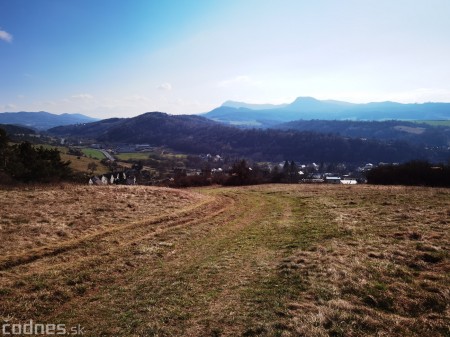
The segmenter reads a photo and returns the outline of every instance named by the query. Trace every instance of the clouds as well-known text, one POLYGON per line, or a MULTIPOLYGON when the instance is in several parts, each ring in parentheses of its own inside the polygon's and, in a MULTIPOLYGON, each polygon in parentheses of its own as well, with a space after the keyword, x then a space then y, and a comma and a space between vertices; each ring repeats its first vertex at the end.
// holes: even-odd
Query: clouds
POLYGON ((237 85, 256 85, 259 83, 258 82, 253 80, 248 76, 244 75, 240 75, 233 78, 221 81, 218 84, 219 87, 225 87, 223 88, 233 87, 237 85))
POLYGON ((13 36, 9 33, 5 31, 0 29, 0 40, 2 40, 9 43, 12 43, 13 39, 13 36))
POLYGON ((5 104, 4 106, 4 110, 5 109, 8 111, 14 111, 18 110, 18 106, 12 103, 8 103, 10 104, 5 104))
POLYGON ((169 83, 165 82, 165 83, 160 84, 158 87, 159 90, 166 91, 171 91, 172 89, 172 85, 169 83))
POLYGON ((78 99, 85 100, 93 99, 93 96, 91 94, 85 93, 79 93, 81 94, 77 94, 70 96, 74 99, 78 99))

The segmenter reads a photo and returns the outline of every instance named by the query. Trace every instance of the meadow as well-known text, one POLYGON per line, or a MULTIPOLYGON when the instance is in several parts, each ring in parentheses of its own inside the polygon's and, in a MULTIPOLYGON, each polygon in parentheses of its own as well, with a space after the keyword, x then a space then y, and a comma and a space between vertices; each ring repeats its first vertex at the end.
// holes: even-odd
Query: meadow
POLYGON ((101 160, 106 158, 104 154, 104 153, 97 149, 89 148, 83 148, 81 150, 83 154, 90 158, 95 158, 93 159, 101 160))
POLYGON ((0 251, 0 317, 3 322, 40 322, 84 326, 86 336, 449 336, 450 266, 449 261, 450 189, 390 186, 270 185, 225 188, 213 187, 180 190, 138 186, 59 186, 0 190, 0 233, 2 240, 0 251))
POLYGON ((120 160, 125 160, 123 161, 130 160, 145 160, 149 158, 150 153, 148 152, 130 152, 128 153, 121 153, 114 155, 120 160))
POLYGON ((162 159, 169 159, 176 160, 185 159, 187 156, 183 154, 166 153, 162 153, 154 151, 149 151, 151 152, 129 152, 119 153, 115 155, 119 160, 128 161, 135 161, 152 159, 160 161, 162 159))
POLYGON ((88 165, 91 163, 95 163, 97 167, 93 174, 96 175, 100 175, 108 173, 109 169, 100 160, 105 159, 105 155, 100 151, 96 149, 88 148, 82 148, 81 151, 85 156, 80 156, 69 154, 69 148, 62 146, 56 146, 48 144, 39 144, 35 147, 41 147, 41 146, 45 149, 56 149, 60 152, 60 156, 63 161, 70 161, 70 168, 74 171, 78 173, 89 173, 88 165))

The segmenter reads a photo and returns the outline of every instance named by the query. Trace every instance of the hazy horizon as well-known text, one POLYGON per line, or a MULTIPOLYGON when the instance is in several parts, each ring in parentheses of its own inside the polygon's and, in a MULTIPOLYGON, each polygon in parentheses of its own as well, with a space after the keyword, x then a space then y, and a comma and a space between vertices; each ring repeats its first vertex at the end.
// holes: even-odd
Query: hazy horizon
POLYGON ((135 116, 148 111, 159 111, 171 114, 196 114, 209 111, 229 100, 257 104, 289 104, 299 96, 308 96, 323 100, 336 100, 358 103, 393 101, 403 103, 450 102, 450 34, 450 2, 443 0, 390 1, 322 0, 313 2, 288 0, 277 2, 267 0, 195 1, 108 1, 68 0, 0 1, 0 111, 46 111, 54 113, 79 113, 99 118, 135 116))
MULTIPOLYGON (((201 115, 209 112, 214 109, 218 108, 222 106, 226 106, 226 103, 239 103, 253 105, 262 105, 260 106, 268 105, 279 106, 277 105, 285 106, 293 103, 295 100, 288 102, 275 103, 267 102, 249 102, 229 100, 223 102, 213 107, 209 111, 205 111, 186 113, 171 113, 166 111, 156 110, 149 110, 136 113, 131 112, 125 115, 110 115, 103 117, 95 117, 95 115, 87 113, 73 112, 55 112, 43 110, 29 111, 31 110, 4 111, 0 111, 0 113, 32 112, 37 113, 43 112, 48 113, 59 115, 66 114, 81 114, 90 117, 102 119, 112 118, 131 117, 135 117, 142 114, 147 113, 157 112, 164 113, 171 115, 180 115, 184 114, 193 115, 201 115)), ((328 99, 323 99, 322 102, 333 101, 339 101, 345 103, 358 104, 381 103, 390 103, 413 104, 438 103, 450 103, 450 102, 439 102, 435 101, 417 102, 408 102, 382 101, 360 102, 353 102, 340 100, 328 99)), ((305 96, 300 96, 296 98, 311 98, 316 99, 315 97, 305 96)), ((261 108, 257 110, 265 109, 266 108, 261 108)))

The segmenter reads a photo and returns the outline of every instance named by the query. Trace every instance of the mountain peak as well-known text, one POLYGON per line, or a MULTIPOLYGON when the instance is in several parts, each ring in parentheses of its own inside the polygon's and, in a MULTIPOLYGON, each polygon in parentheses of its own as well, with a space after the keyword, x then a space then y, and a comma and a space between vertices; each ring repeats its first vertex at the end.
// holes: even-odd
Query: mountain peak
POLYGON ((300 102, 318 102, 320 101, 315 98, 310 96, 300 96, 296 98, 293 103, 300 102))

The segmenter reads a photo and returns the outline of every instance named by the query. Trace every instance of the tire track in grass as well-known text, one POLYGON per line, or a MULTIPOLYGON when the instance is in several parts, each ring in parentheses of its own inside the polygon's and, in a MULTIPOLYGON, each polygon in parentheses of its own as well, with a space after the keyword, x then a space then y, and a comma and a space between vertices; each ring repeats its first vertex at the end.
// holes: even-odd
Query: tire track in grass
MULTIPOLYGON (((245 312, 248 308, 246 303, 242 303, 240 289, 251 286, 254 280, 266 277, 276 265, 272 262, 277 253, 266 249, 260 226, 265 221, 263 229, 271 226, 284 211, 282 204, 274 205, 275 199, 270 200, 255 193, 245 191, 234 196, 238 201, 232 215, 224 214, 219 226, 212 226, 208 223, 193 227, 197 232, 191 232, 191 237, 173 258, 167 260, 133 286, 135 292, 130 298, 139 298, 139 302, 126 308, 126 312, 135 313, 142 307, 149 309, 147 319, 139 318, 146 315, 135 314, 134 319, 141 322, 145 320, 152 322, 151 328, 133 331, 131 323, 128 327, 125 323, 123 328, 127 333, 150 334, 154 332, 163 335, 182 335, 191 336, 206 335, 220 331, 233 335, 249 323, 245 312), (205 226, 210 229, 205 236, 203 231, 205 226)), ((118 289, 113 297, 125 295, 118 289)))
POLYGON ((49 245, 31 250, 25 254, 9 255, 0 258, 0 271, 5 271, 15 267, 36 262, 42 259, 54 257, 64 253, 69 253, 74 250, 79 249, 91 249, 95 251, 99 250, 99 244, 103 243, 110 244, 111 238, 114 240, 126 240, 126 237, 131 238, 146 234, 150 231, 152 233, 159 233, 171 227, 182 226, 186 224, 188 219, 192 221, 195 219, 194 214, 203 210, 212 211, 212 215, 225 209, 226 205, 221 204, 216 200, 210 198, 199 204, 182 209, 173 214, 139 221, 105 230, 91 234, 55 245, 49 245))
POLYGON ((34 284, 32 289, 25 287, 22 300, 37 306, 25 308, 14 300, 14 296, 8 299, 10 306, 6 312, 25 319, 30 317, 73 324, 83 324, 92 336, 164 336, 183 335, 187 336, 252 334, 284 330, 268 323, 283 324, 284 308, 288 298, 298 292, 297 279, 291 279, 277 269, 284 256, 307 241, 318 237, 307 232, 311 224, 309 216, 315 216, 316 208, 309 210, 309 205, 303 204, 305 209, 298 209, 296 196, 285 195, 285 187, 266 186, 260 187, 212 189, 200 190, 212 202, 180 211, 176 218, 128 225, 83 242, 64 253, 46 257, 12 268, 21 282, 34 284), (43 284, 36 284, 35 278, 42 280, 43 284))
MULTIPOLYGON (((155 326, 165 321, 173 321, 177 327, 183 326, 176 318, 188 314, 201 322, 205 312, 208 312, 211 300, 210 296, 215 296, 230 287, 239 287, 239 282, 232 286, 238 280, 235 270, 242 266, 242 243, 239 238, 247 225, 259 219, 267 205, 262 202, 256 202, 260 204, 250 208, 238 206, 211 218, 199 217, 196 223, 189 226, 188 234, 176 238, 174 246, 175 254, 170 254, 170 247, 164 256, 158 257, 151 254, 138 261, 134 261, 134 266, 119 274, 110 271, 118 261, 111 258, 103 260, 103 264, 97 267, 97 274, 108 274, 112 277, 107 284, 100 284, 98 288, 87 294, 81 299, 75 299, 53 314, 55 318, 71 320, 75 317, 86 317, 85 321, 91 321, 98 317, 102 319, 89 327, 97 335, 106 334, 131 335, 134 331, 134 321, 138 320, 142 335, 146 335, 150 330, 143 328, 145 321, 155 322, 155 326), (110 304, 105 306, 92 303, 91 296, 101 296, 100 302, 110 304), (123 322, 119 324, 116 317, 124 312, 123 322), (146 317, 151 306, 155 312, 151 312, 153 318, 146 317), (119 330, 111 330, 107 327, 116 326, 121 325, 119 330), (151 305, 153 301, 157 303, 157 308, 151 305), (120 312, 113 309, 120 308, 120 312)), ((124 246, 113 256, 127 260, 133 258, 133 247, 124 246)), ((237 201, 236 204, 242 205, 244 201, 240 195, 226 195, 237 201)), ((172 235, 172 231, 166 231, 157 240, 165 240, 172 235)), ((184 323, 195 326, 194 322, 184 323)), ((246 252, 244 256, 249 256, 251 252, 246 252)))

